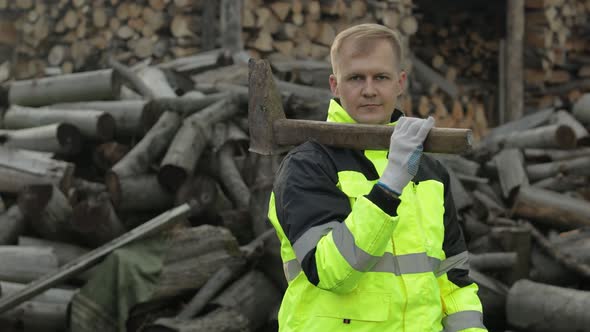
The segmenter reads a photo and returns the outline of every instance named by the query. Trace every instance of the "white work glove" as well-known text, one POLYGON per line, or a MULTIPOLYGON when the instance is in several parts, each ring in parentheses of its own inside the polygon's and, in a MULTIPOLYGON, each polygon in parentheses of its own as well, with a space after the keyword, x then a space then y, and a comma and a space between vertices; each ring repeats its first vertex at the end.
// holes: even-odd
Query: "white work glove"
POLYGON ((391 138, 388 159, 388 163, 379 181, 380 184, 399 196, 402 192, 403 188, 412 180, 418 171, 421 155, 422 157, 423 143, 430 130, 434 125, 434 120, 431 116, 426 119, 403 117, 398 120, 391 138))

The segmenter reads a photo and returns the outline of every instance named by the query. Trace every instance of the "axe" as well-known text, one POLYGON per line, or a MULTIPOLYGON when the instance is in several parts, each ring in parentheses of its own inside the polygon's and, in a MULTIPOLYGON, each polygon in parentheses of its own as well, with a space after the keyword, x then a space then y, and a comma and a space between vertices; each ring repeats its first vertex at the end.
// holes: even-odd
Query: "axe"
MULTIPOLYGON (((250 151, 264 155, 272 155, 284 151, 286 146, 298 145, 307 141, 312 140, 325 145, 362 150, 389 150, 390 139, 395 127, 384 125, 346 124, 320 121, 287 119, 283 110, 281 96, 277 89, 268 61, 249 59, 249 98, 248 117, 250 136, 250 151)), ((440 128, 432 128, 424 142, 424 151, 434 153, 460 154, 470 150, 472 146, 472 134, 470 129, 440 128)))

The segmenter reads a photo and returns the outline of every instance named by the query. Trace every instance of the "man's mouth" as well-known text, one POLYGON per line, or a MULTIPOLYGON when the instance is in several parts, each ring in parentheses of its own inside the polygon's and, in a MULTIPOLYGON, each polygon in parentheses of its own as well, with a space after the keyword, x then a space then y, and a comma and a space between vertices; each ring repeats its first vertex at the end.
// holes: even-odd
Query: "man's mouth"
POLYGON ((361 107, 377 107, 382 105, 380 104, 365 104, 361 105, 361 107))

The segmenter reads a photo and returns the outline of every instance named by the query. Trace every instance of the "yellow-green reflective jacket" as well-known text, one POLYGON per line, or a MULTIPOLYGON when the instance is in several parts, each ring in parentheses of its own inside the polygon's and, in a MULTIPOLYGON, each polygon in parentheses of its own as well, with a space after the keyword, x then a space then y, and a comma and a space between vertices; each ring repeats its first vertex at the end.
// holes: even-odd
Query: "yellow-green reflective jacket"
MULTIPOLYGON (((403 191, 398 200, 376 184, 387 163, 387 151, 362 151, 329 147, 313 142, 307 142, 292 150, 284 160, 278 172, 269 206, 269 217, 281 241, 281 254, 288 285, 279 313, 279 328, 281 332, 302 331, 400 331, 412 332, 439 331, 456 331, 475 332, 486 331, 482 321, 482 307, 477 295, 477 286, 468 277, 468 256, 450 192, 448 174, 440 164, 426 155, 422 157, 418 173, 403 191)), ((343 122, 354 122, 334 99, 328 112, 328 121, 343 122)), ((395 111, 391 121, 397 121, 402 112, 395 111)))

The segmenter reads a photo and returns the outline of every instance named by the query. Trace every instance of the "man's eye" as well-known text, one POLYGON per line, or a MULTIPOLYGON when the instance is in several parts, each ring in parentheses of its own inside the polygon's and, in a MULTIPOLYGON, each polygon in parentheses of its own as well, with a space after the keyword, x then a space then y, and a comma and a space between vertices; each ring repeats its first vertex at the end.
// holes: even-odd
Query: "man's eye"
POLYGON ((388 79, 388 77, 384 75, 380 75, 375 78, 378 80, 384 80, 388 79))
POLYGON ((355 76, 351 76, 349 79, 349 80, 354 81, 356 81, 361 80, 361 76, 357 75, 353 75, 355 76))

